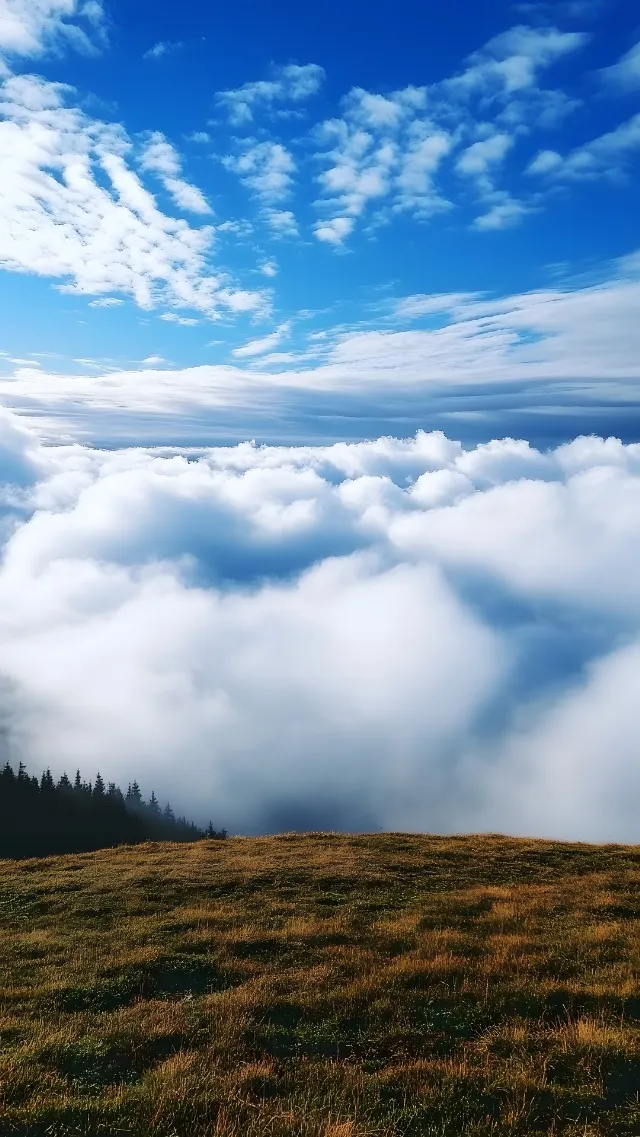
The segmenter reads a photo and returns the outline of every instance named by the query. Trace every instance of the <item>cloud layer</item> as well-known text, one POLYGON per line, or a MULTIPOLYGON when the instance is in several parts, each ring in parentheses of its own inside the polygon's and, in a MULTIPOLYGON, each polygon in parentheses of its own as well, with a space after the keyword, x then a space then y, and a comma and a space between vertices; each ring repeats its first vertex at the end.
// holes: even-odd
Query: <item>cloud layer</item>
POLYGON ((37 766, 100 768, 104 776, 125 779, 133 773, 196 815, 240 831, 322 826, 456 830, 487 829, 601 839, 637 839, 637 687, 640 674, 640 447, 593 437, 544 453, 509 438, 467 450, 439 433, 332 447, 262 448, 249 444, 188 455, 134 450, 109 453, 77 447, 44 447, 18 419, 4 412, 0 438, 3 555, 0 570, 0 671, 11 744, 37 766))
MULTIPOLYGON (((608 277, 597 283, 492 297, 471 293, 417 294, 376 306, 372 327, 336 328, 305 332, 305 320, 285 321, 230 351, 230 363, 151 372, 111 367, 94 375, 52 373, 18 359, 12 376, 0 380, 0 399, 13 409, 35 416, 50 438, 71 437, 105 446, 140 441, 188 444, 253 437, 272 442, 366 438, 381 432, 415 430, 418 426, 462 432, 466 441, 487 441, 497 433, 518 433, 548 445, 586 430, 585 423, 632 438, 639 426, 640 328, 637 318, 640 302, 637 255, 609 267, 608 277), (295 350, 279 350, 293 342, 295 350)), ((169 313, 160 318, 189 323, 189 318, 169 313)))

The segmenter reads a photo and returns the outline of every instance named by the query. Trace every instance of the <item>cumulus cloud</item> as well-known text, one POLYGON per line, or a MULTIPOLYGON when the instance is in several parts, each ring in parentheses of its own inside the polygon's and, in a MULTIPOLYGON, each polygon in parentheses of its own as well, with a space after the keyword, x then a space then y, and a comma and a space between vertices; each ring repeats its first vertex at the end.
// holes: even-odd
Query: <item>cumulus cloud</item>
POLYGON ((298 227, 293 211, 280 209, 269 208, 262 211, 262 215, 265 222, 276 238, 297 237, 299 233, 298 227))
POLYGON ((336 246, 341 246, 352 230, 354 223, 353 218, 341 216, 329 219, 318 223, 315 227, 314 231, 317 239, 325 243, 336 246))
MULTIPOLYGON (((0 188, 0 265, 6 269, 58 279, 66 290, 96 296, 113 291, 129 295, 143 308, 151 308, 163 301, 177 307, 190 307, 208 315, 246 303, 248 292, 236 289, 223 271, 214 276, 210 269, 211 227, 192 228, 184 219, 166 215, 128 162, 134 145, 122 127, 93 119, 69 103, 69 89, 33 76, 9 76, 0 89, 0 161, 3 173, 0 188)), ((162 135, 154 135, 143 153, 142 164, 160 174, 175 200, 193 210, 209 210, 198 189, 180 180, 178 156, 162 135)), ((254 309, 265 308, 265 295, 255 291, 252 302, 254 309)))
POLYGON ((243 832, 326 826, 452 830, 491 829, 597 839, 635 839, 637 832, 636 702, 640 660, 640 447, 593 437, 543 453, 512 438, 469 449, 439 433, 331 446, 280 448, 247 443, 188 454, 43 446, 18 419, 4 414, 0 444, 3 559, 0 564, 0 672, 5 677, 14 744, 34 767, 100 769, 106 778, 136 777, 193 814, 243 832))
POLYGON ((258 110, 272 110, 275 106, 288 103, 299 104, 310 98, 319 91, 325 76, 323 68, 316 64, 299 65, 295 64, 272 67, 272 75, 270 79, 247 83, 238 88, 219 92, 217 96, 218 105, 227 113, 229 121, 235 126, 249 124, 258 110))
POLYGON ((277 142, 245 139, 239 154, 223 156, 222 162, 227 169, 237 174, 243 183, 247 186, 262 200, 268 202, 277 202, 289 194, 292 184, 292 175, 296 168, 295 162, 291 154, 285 146, 277 142))

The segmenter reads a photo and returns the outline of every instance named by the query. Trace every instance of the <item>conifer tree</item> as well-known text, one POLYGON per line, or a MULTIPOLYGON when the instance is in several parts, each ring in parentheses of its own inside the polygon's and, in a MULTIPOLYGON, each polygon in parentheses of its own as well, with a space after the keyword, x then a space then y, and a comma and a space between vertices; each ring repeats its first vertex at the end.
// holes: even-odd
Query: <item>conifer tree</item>
MULTIPOLYGON (((98 773, 93 789, 77 771, 73 784, 64 772, 56 785, 50 770, 46 770, 39 779, 28 774, 22 761, 16 774, 8 761, 0 771, 0 857, 25 857, 85 851, 121 844, 134 844, 145 840, 192 841, 204 837, 202 830, 182 817, 176 818, 169 803, 162 811, 154 792, 147 805, 136 782, 131 783, 125 797, 115 783, 110 782, 106 791, 103 777, 98 773)), ((225 831, 216 832, 210 824, 206 835, 219 838, 226 836, 225 831)))

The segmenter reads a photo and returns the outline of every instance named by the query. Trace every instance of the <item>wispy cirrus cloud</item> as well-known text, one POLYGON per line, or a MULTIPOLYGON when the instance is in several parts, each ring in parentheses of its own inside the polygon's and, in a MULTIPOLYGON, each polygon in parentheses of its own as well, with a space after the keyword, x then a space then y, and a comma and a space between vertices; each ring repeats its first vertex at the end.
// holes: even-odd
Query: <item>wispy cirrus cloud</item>
POLYGON ((504 434, 519 430, 549 432, 554 439, 571 434, 574 424, 611 422, 613 431, 639 428, 640 328, 637 318, 640 301, 638 255, 626 258, 596 285, 548 289, 498 297, 464 293, 404 296, 392 303, 375 328, 329 327, 305 336, 299 324, 289 353, 275 351, 271 334, 237 346, 233 364, 163 370, 151 384, 135 371, 123 370, 88 378, 60 371, 55 377, 25 366, 0 383, 0 400, 47 424, 47 430, 108 443, 135 436, 188 441, 195 433, 200 442, 211 429, 217 437, 271 436, 280 430, 297 438, 367 436, 376 422, 381 431, 427 422, 441 429, 465 429, 468 437, 484 437, 500 423, 504 434))
POLYGON ((151 60, 160 60, 168 55, 173 54, 183 49, 185 45, 183 41, 158 41, 144 53, 143 58, 151 60))
POLYGON ((233 349, 231 354, 236 358, 242 359, 255 357, 265 355, 281 343, 289 334, 291 325, 289 321, 281 324, 271 333, 263 337, 252 340, 233 349))
POLYGON ((90 301, 89 306, 93 308, 112 308, 121 306, 125 303, 121 298, 111 297, 107 297, 90 301))
POLYGON ((191 327, 199 325, 199 320, 194 317, 186 317, 174 312, 167 312, 160 315, 159 319, 163 321, 185 327, 191 327))

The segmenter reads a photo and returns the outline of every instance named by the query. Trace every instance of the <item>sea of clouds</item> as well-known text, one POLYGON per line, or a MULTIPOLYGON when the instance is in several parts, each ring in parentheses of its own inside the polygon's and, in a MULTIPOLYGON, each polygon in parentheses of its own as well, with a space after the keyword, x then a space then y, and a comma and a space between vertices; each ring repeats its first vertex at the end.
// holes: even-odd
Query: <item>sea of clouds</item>
POLYGON ((197 451, 133 449, 102 451, 78 444, 45 446, 19 417, 5 410, 0 419, 0 723, 8 756, 42 766, 127 782, 133 777, 192 816, 241 833, 318 828, 460 831, 485 830, 601 840, 638 840, 640 824, 640 446, 586 436, 543 454, 522 441, 504 439, 467 449, 438 432, 326 446, 262 447, 250 443, 197 451))

